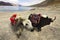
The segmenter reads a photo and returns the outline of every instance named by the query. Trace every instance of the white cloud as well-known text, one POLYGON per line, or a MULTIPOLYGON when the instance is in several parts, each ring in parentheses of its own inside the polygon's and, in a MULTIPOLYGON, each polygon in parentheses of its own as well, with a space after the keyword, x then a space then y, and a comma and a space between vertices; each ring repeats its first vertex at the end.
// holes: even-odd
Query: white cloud
POLYGON ((17 4, 18 2, 18 0, 0 0, 1 1, 13 3, 17 4))
POLYGON ((20 2, 19 4, 23 5, 24 6, 28 6, 40 3, 46 0, 32 0, 29 2, 24 1, 26 2, 20 2))

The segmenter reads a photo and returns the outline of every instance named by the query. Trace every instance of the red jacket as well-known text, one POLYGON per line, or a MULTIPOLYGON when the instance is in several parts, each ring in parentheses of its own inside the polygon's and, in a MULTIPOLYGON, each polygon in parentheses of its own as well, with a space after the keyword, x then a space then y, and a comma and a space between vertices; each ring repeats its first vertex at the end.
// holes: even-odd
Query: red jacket
POLYGON ((14 24, 16 23, 15 19, 17 15, 18 14, 13 14, 10 18, 11 23, 14 24))

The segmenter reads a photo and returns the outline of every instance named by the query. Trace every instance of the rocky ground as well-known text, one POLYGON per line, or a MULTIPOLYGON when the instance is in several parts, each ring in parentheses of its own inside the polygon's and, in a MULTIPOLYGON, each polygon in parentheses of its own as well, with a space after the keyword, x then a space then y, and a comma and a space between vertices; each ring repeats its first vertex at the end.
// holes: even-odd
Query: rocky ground
POLYGON ((60 40, 60 3, 58 4, 59 3, 49 6, 45 7, 35 8, 35 10, 26 11, 22 12, 0 12, 0 40, 60 40), (35 31, 33 32, 27 31, 29 30, 24 30, 22 34, 19 39, 18 39, 12 30, 11 27, 9 19, 12 14, 15 14, 14 13, 20 14, 20 15, 24 17, 22 18, 25 18, 29 16, 29 14, 34 13, 38 13, 45 14, 52 18, 56 16, 56 20, 49 25, 47 25, 41 28, 43 29, 39 32, 35 31))

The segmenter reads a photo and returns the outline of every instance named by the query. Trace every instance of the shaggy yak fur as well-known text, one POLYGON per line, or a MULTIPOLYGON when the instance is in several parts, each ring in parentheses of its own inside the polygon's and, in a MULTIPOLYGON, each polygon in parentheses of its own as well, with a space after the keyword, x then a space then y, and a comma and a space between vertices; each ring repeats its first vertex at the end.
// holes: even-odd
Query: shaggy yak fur
MULTIPOLYGON (((26 29, 31 31, 32 29, 33 31, 33 27, 30 20, 28 19, 24 19, 19 16, 20 17, 17 16, 14 20, 14 17, 12 17, 12 20, 16 22, 13 24, 12 23, 14 22, 11 22, 12 28, 15 33, 17 35, 18 39, 22 33, 24 28, 26 28, 26 29)), ((10 17, 10 19, 11 19, 11 18, 10 17)))

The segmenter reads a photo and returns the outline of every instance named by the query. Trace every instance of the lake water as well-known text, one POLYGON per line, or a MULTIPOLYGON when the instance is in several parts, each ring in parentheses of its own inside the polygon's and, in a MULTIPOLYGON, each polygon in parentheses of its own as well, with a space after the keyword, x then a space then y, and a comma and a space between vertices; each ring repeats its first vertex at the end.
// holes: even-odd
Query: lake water
POLYGON ((33 7, 27 7, 15 6, 0 6, 0 11, 25 11, 33 9, 33 7))

